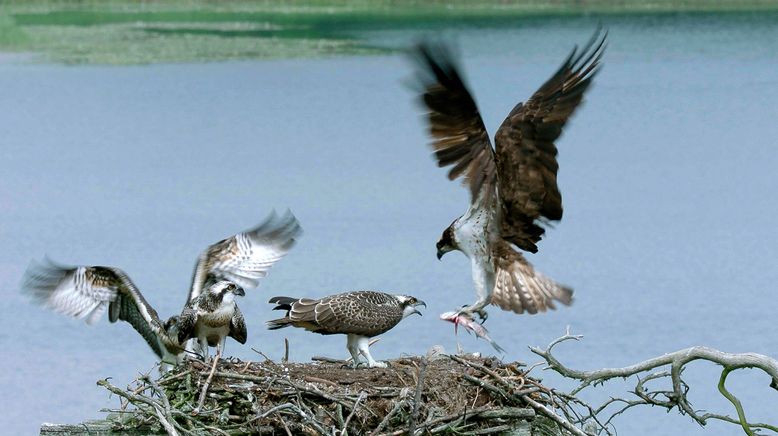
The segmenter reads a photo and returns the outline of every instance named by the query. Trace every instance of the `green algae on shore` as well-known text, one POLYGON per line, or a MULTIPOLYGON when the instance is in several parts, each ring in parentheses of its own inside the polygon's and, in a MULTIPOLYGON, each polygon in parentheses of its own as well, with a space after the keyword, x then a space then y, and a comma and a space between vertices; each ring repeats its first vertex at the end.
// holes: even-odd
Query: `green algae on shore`
POLYGON ((8 1, 0 3, 0 51, 36 53, 39 60, 70 64, 142 64, 160 62, 191 62, 370 54, 383 53, 390 49, 372 45, 360 37, 361 32, 382 29, 421 29, 451 26, 514 26, 516 18, 537 19, 570 15, 778 10, 778 1, 748 1, 656 0, 652 2, 599 0, 563 0, 554 2, 533 0, 437 1, 401 0, 317 0, 270 2, 211 2, 207 0, 139 2, 110 0, 105 2, 76 1, 8 1))

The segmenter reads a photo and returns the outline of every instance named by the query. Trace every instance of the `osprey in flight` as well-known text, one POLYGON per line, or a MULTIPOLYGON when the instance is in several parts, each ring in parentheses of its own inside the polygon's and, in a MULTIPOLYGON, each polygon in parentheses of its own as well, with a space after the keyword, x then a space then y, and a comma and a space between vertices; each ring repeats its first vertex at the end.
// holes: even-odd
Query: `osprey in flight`
MULTIPOLYGON (((141 335, 165 364, 177 364, 183 359, 184 343, 178 340, 199 337, 197 331, 184 335, 179 330, 179 317, 175 316, 162 324, 156 312, 145 300, 138 289, 121 269, 112 267, 90 266, 64 267, 48 262, 42 264, 32 264, 26 273, 23 287, 39 303, 58 312, 93 323, 109 308, 109 321, 123 320, 129 322, 141 335)), ((222 293, 220 300, 224 299, 223 291, 230 286, 223 281, 234 282, 235 288, 228 291, 233 295, 243 294, 243 287, 256 287, 260 278, 293 247, 302 230, 294 215, 290 211, 279 218, 273 211, 264 222, 254 228, 211 245, 199 256, 183 315, 190 319, 191 315, 188 310, 197 310, 201 307, 207 312, 214 289, 221 289, 216 293, 222 293)), ((246 342, 245 330, 242 335, 236 332, 233 336, 241 342, 246 342)), ((235 305, 236 317, 243 318, 235 305)), ((205 338, 208 342, 212 342, 208 333, 205 338)), ((202 352, 207 354, 207 348, 202 348, 202 352)))
POLYGON ((37 302, 58 312, 80 319, 85 319, 90 326, 108 309, 110 323, 119 320, 128 322, 144 339, 165 366, 179 364, 183 357, 184 348, 178 340, 178 317, 173 316, 163 323, 154 308, 149 305, 139 290, 126 274, 118 268, 98 266, 63 267, 48 260, 44 263, 34 264, 27 270, 24 286, 37 302))
POLYGON ((367 367, 387 367, 386 362, 376 362, 369 353, 369 338, 388 332, 404 318, 415 313, 422 314, 415 308, 420 305, 427 307, 424 302, 413 297, 372 291, 355 291, 325 297, 317 300, 304 298, 274 297, 268 302, 278 305, 273 310, 287 310, 285 317, 267 322, 269 329, 273 330, 291 326, 297 327, 325 335, 336 334, 347 334, 347 348, 353 359, 352 367, 360 367, 360 355, 367 359, 367 367))
POLYGON ((420 44, 415 56, 420 66, 419 75, 421 99, 428 110, 428 121, 438 166, 454 166, 447 175, 451 181, 461 176, 471 192, 471 202, 467 211, 446 228, 437 244, 437 258, 452 250, 462 251, 471 261, 472 273, 478 300, 459 312, 468 316, 476 313, 484 320, 488 317, 484 307, 490 303, 517 313, 528 312, 532 314, 554 308, 554 300, 569 306, 572 302, 572 290, 539 273, 514 247, 534 253, 545 230, 540 224, 547 220, 561 220, 563 208, 556 178, 558 167, 556 142, 566 123, 580 103, 599 67, 607 35, 598 30, 582 50, 574 49, 561 66, 525 103, 519 103, 513 108, 496 133, 494 150, 476 104, 464 82, 448 49, 443 45, 420 44))

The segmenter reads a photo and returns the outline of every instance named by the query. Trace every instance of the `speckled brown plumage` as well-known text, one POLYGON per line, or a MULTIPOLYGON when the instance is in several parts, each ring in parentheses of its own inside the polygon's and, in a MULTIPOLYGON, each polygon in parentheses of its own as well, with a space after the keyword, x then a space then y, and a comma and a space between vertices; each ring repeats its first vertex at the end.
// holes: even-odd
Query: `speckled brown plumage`
POLYGON ((296 299, 285 297, 275 297, 269 302, 280 305, 275 308, 289 311, 284 318, 267 322, 272 330, 290 325, 321 334, 354 334, 362 336, 371 337, 384 333, 398 324, 403 319, 403 306, 393 295, 374 291, 353 291, 326 297, 319 299, 296 299))

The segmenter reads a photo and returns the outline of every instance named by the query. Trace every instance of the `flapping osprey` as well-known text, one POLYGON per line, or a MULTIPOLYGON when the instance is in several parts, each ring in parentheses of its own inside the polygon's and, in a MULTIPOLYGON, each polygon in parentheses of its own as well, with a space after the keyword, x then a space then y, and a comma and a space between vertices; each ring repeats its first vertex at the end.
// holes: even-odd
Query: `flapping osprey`
POLYGON ((90 325, 97 321, 107 309, 111 323, 121 320, 128 322, 144 339, 165 366, 179 364, 183 357, 184 348, 178 340, 178 317, 173 316, 163 323, 154 308, 150 306, 136 286, 122 270, 113 267, 95 266, 68 267, 57 265, 48 260, 43 263, 31 265, 26 274, 24 286, 37 302, 53 310, 78 319, 83 319, 90 325))
POLYGON ((366 359, 367 367, 387 367, 387 363, 375 361, 369 351, 369 338, 388 332, 404 318, 415 313, 422 314, 415 308, 420 305, 427 307, 424 302, 411 296, 395 295, 372 291, 353 291, 325 297, 320 299, 273 297, 269 302, 277 305, 273 310, 287 310, 286 314, 283 318, 267 321, 270 330, 293 326, 324 335, 347 334, 347 348, 353 359, 352 367, 360 366, 360 355, 366 359))
MULTIPOLYGON (((293 214, 288 210, 281 218, 273 211, 263 222, 254 228, 222 240, 210 246, 200 255, 196 264, 189 293, 182 317, 191 318, 191 310, 207 310, 198 308, 212 307, 215 303, 214 297, 201 291, 213 285, 223 281, 233 282, 242 288, 256 288, 259 284, 259 280, 266 276, 271 267, 288 253, 302 233, 302 228, 293 214)), ((198 338, 199 351, 205 358, 208 354, 208 349, 203 345, 211 340, 205 341, 192 331, 190 335, 181 335, 180 338, 198 338)), ((228 335, 245 344, 245 323, 244 326, 243 339, 230 334, 228 335)), ((243 318, 236 304, 235 308, 242 324, 243 318)), ((188 343, 188 351, 198 351, 188 343)), ((223 336, 220 342, 222 352, 224 343, 223 336)))
MULTIPOLYGON (((126 320, 141 334, 164 364, 177 364, 183 359, 185 343, 192 341, 179 342, 179 338, 198 338, 197 334, 179 335, 178 319, 175 315, 162 324, 156 312, 145 300, 138 289, 123 271, 114 267, 89 266, 63 267, 48 261, 43 264, 32 264, 25 274, 23 287, 39 304, 64 314, 93 323, 109 308, 109 321, 126 320)), ((218 242, 207 248, 198 259, 184 312, 188 316, 187 309, 195 307, 199 297, 209 295, 202 292, 225 280, 236 283, 234 291, 240 293, 243 287, 256 287, 260 278, 265 277, 269 269, 291 249, 301 233, 301 227, 292 213, 288 212, 279 218, 274 211, 264 222, 254 228, 218 242)), ((245 342, 245 332, 241 342, 245 342)), ((207 348, 199 351, 207 353, 207 348)))
POLYGON ((421 99, 428 110, 428 121, 438 166, 453 166, 447 176, 452 180, 462 176, 472 195, 469 209, 445 230, 437 244, 437 258, 452 250, 462 251, 471 261, 473 278, 478 300, 459 312, 469 316, 476 312, 484 321, 487 316, 485 306, 492 303, 504 310, 532 314, 554 308, 554 300, 569 306, 572 302, 572 290, 539 273, 514 247, 534 253, 545 230, 540 224, 545 220, 560 220, 563 212, 561 198, 556 178, 558 169, 556 141, 566 123, 581 101, 599 67, 607 35, 598 30, 582 50, 574 49, 558 70, 524 103, 518 103, 508 115, 496 133, 494 150, 476 104, 465 84, 448 49, 443 45, 419 44, 415 57, 420 65, 419 75, 421 99))
POLYGON ((195 300, 207 286, 223 280, 230 281, 244 288, 256 288, 261 278, 265 277, 271 267, 288 253, 302 233, 302 228, 293 214, 289 210, 280 218, 274 211, 259 225, 251 229, 222 240, 210 246, 200 255, 196 264, 187 302, 195 300))

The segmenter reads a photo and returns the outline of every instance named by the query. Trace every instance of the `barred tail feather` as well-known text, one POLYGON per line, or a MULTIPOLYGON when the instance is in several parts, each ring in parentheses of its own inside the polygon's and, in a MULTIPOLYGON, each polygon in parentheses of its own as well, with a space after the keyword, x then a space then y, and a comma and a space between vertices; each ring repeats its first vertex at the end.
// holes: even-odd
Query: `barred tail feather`
POLYGON ((573 301, 573 289, 556 282, 537 271, 517 252, 504 242, 495 251, 496 265, 496 276, 494 292, 491 303, 498 306, 504 310, 509 310, 520 314, 526 312, 533 314, 556 309, 555 302, 570 306, 573 301))
POLYGON ((267 325, 269 330, 275 330, 287 327, 291 325, 291 320, 288 318, 281 318, 272 320, 266 322, 267 325))

